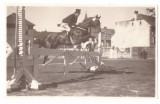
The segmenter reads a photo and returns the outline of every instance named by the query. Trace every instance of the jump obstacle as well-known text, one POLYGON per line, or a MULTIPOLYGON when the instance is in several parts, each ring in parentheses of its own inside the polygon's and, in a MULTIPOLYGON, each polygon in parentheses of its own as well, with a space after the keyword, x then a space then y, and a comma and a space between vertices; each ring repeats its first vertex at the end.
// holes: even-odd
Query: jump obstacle
POLYGON ((20 66, 18 67, 16 67, 17 73, 14 73, 14 77, 8 82, 7 91, 11 91, 14 89, 18 89, 19 87, 19 83, 22 79, 24 76, 26 80, 27 80, 30 87, 30 89, 41 89, 42 85, 42 83, 40 83, 37 81, 38 71, 46 68, 52 61, 53 64, 55 60, 61 56, 62 58, 63 56, 63 63, 62 63, 64 67, 64 74, 67 74, 68 72, 68 68, 77 63, 84 69, 86 70, 86 69, 95 65, 99 67, 100 70, 101 68, 102 63, 101 58, 101 54, 98 52, 79 51, 60 50, 52 49, 43 49, 39 48, 35 45, 33 45, 33 37, 31 32, 27 35, 25 32, 25 8, 23 7, 17 7, 17 31, 18 31, 16 36, 17 36, 18 50, 18 62, 20 66), (54 56, 54 57, 44 64, 39 64, 38 59, 39 61, 39 55, 44 56, 48 55, 49 56, 54 56), (78 62, 78 59, 81 57, 79 56, 83 56, 84 58, 83 62, 78 62), (74 61, 70 62, 68 57, 70 57, 74 59, 74 61), (28 63, 29 56, 30 57, 32 57, 32 60, 29 60, 32 62, 28 63), (32 68, 33 69, 32 73, 28 70, 32 68), (27 41, 30 47, 27 47, 26 42, 27 44, 27 41), (26 52, 28 48, 28 53, 26 53, 26 52))
MULTIPOLYGON (((13 76, 13 77, 9 82, 8 80, 7 91, 12 91, 10 90, 19 88, 19 83, 24 76, 30 84, 31 89, 38 89, 41 85, 41 84, 37 82, 37 81, 33 76, 27 69, 32 66, 34 65, 30 64, 27 63, 28 55, 26 52, 26 51, 28 47, 26 45, 27 41, 29 41, 29 43, 33 43, 33 38, 29 35, 27 36, 25 32, 26 32, 25 25, 25 8, 23 7, 17 7, 16 25, 17 34, 15 34, 16 39, 15 42, 18 47, 17 48, 15 52, 14 51, 15 55, 17 52, 18 51, 18 60, 16 64, 19 63, 19 64, 18 68, 15 64, 16 68, 15 69, 16 71, 13 76)), ((16 61, 16 56, 15 59, 16 61)))

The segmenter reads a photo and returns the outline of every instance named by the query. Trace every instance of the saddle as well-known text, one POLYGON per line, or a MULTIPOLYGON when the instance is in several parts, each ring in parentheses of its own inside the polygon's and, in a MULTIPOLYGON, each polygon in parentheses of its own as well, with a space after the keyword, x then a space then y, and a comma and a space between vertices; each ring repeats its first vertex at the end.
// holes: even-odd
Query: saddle
POLYGON ((66 41, 67 44, 70 44, 71 42, 70 37, 73 36, 73 32, 75 27, 72 27, 68 33, 67 31, 65 36, 67 40, 66 41))

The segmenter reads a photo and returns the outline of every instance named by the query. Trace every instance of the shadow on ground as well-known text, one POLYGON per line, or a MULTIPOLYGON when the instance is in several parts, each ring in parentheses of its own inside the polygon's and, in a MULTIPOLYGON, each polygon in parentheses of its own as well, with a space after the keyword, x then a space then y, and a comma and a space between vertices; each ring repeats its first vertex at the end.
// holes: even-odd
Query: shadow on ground
POLYGON ((60 84, 65 84, 74 83, 87 81, 94 80, 100 80, 104 78, 94 78, 97 76, 105 74, 131 74, 136 72, 121 71, 117 71, 119 70, 114 68, 115 67, 108 66, 104 68, 106 69, 104 71, 102 68, 102 70, 95 72, 81 71, 70 71, 67 73, 76 73, 74 74, 79 73, 91 73, 89 75, 80 77, 78 78, 71 79, 59 82, 48 84, 43 85, 43 87, 44 89, 49 88, 54 88, 58 86, 60 84))

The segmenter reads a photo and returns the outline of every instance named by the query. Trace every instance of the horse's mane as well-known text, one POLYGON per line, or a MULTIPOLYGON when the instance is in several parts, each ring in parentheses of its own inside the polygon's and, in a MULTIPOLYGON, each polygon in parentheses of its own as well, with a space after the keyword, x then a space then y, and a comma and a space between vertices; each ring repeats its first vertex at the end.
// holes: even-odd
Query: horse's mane
POLYGON ((85 18, 82 22, 77 25, 84 28, 87 28, 88 23, 91 21, 92 21, 93 17, 88 17, 90 18, 85 18))

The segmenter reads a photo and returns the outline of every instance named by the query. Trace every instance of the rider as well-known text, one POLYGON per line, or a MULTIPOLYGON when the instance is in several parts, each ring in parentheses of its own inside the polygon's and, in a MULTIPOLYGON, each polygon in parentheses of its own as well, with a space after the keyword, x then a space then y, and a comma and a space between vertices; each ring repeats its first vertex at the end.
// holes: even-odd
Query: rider
POLYGON ((72 28, 72 27, 76 26, 77 20, 80 14, 81 10, 80 9, 76 9, 76 11, 63 19, 62 22, 62 24, 58 24, 57 26, 65 28, 63 29, 67 31, 66 37, 67 35, 67 43, 69 43, 69 36, 70 34, 69 33, 72 28))

